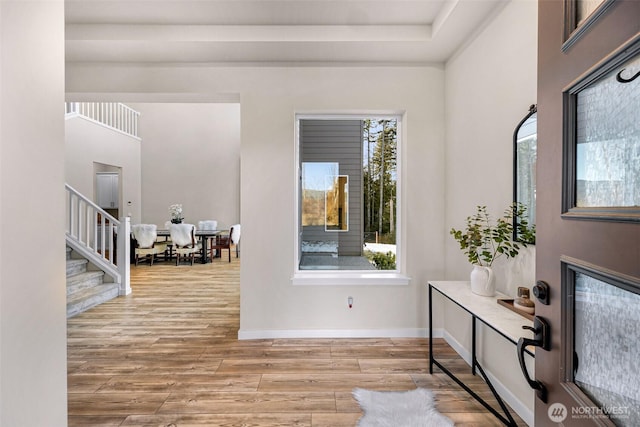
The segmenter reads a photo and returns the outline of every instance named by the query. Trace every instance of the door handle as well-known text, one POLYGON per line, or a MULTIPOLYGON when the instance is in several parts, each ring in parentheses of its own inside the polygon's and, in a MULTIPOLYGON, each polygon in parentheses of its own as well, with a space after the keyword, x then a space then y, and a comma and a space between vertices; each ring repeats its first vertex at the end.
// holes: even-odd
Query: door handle
POLYGON ((550 331, 550 326, 547 321, 543 318, 536 316, 534 318, 534 327, 524 326, 521 328, 530 330, 534 332, 534 337, 533 339, 522 337, 518 340, 517 346, 518 358, 522 372, 530 387, 535 390, 538 397, 540 399, 545 403, 547 402, 547 390, 543 383, 535 379, 531 379, 528 373, 524 357, 525 348, 529 346, 539 347, 547 351, 551 350, 550 331))

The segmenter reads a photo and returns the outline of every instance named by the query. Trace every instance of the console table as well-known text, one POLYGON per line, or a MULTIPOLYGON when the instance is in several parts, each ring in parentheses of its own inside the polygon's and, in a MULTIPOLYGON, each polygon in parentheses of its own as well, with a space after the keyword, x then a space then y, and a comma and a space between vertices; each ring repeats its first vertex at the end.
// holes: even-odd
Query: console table
MULTIPOLYGON (((507 426, 516 426, 516 423, 505 404, 490 381, 476 357, 476 324, 478 320, 515 345, 521 336, 532 338, 532 333, 528 330, 523 330, 522 326, 534 326, 532 321, 496 303, 498 298, 508 298, 508 295, 498 294, 492 297, 480 296, 471 292, 470 282, 454 281, 432 281, 428 282, 429 290, 429 371, 432 375, 434 364, 452 379, 507 426), (433 351, 433 294, 434 290, 470 314, 472 329, 472 347, 471 351, 472 361, 471 366, 472 374, 476 376, 476 369, 480 373, 498 402, 504 414, 500 413, 472 390, 443 365, 435 359, 433 351)), ((527 349, 527 353, 534 357, 534 352, 527 349)))

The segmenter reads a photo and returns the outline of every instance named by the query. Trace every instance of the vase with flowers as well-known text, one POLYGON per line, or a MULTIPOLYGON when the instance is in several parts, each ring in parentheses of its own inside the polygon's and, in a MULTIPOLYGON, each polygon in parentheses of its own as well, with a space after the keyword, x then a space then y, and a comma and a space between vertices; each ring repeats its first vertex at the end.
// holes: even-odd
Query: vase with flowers
POLYGON ((169 211, 171 223, 176 224, 181 224, 184 218, 182 214, 182 204, 173 204, 169 206, 169 211))
POLYGON ((527 207, 520 203, 514 203, 505 210, 503 216, 497 219, 494 224, 485 206, 477 206, 476 213, 466 218, 466 228, 461 230, 451 228, 450 233, 459 244, 460 248, 474 267, 470 275, 471 289, 474 293, 484 296, 494 296, 496 288, 492 267, 494 261, 503 255, 507 258, 514 257, 518 254, 520 249, 535 241, 535 226, 529 226, 526 213, 527 207), (524 237, 516 241, 512 240, 514 229, 514 223, 519 235, 524 237))

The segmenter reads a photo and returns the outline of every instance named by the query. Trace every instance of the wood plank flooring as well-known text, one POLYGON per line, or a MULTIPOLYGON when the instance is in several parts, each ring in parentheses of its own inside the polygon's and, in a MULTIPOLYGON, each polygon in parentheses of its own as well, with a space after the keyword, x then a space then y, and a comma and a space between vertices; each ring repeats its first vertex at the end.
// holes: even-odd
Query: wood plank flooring
MULTIPOLYGON (((175 426, 332 427, 355 426, 362 413, 350 392, 356 387, 380 390, 406 390, 422 387, 434 390, 438 409, 460 426, 500 426, 497 420, 443 373, 428 374, 428 343, 426 339, 283 339, 238 341, 239 315, 239 260, 233 257, 231 263, 217 259, 211 264, 190 266, 158 263, 131 268, 132 295, 117 298, 68 320, 68 402, 69 426, 175 426)), ((441 339, 434 345, 437 356, 489 401, 489 390, 480 378, 472 376, 468 365, 441 339)), ((526 425, 517 417, 519 425, 526 425)))

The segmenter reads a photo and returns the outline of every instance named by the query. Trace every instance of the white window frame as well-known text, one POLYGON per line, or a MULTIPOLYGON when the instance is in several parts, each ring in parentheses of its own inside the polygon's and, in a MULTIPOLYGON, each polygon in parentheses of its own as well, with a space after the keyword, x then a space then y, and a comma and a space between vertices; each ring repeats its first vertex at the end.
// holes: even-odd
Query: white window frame
POLYGON ((349 286, 358 285, 395 285, 408 286, 411 279, 405 274, 406 264, 403 255, 403 243, 404 230, 402 222, 404 206, 403 199, 402 182, 404 178, 403 167, 404 125, 405 121, 404 112, 370 112, 366 113, 348 113, 344 114, 334 113, 295 113, 295 122, 294 188, 294 211, 295 223, 293 261, 294 269, 291 280, 293 285, 349 286), (300 165, 299 129, 301 120, 363 120, 366 119, 385 119, 397 121, 396 208, 396 270, 299 270, 300 234, 299 206, 301 202, 299 189, 301 172, 300 165))

